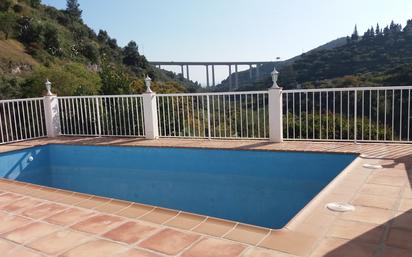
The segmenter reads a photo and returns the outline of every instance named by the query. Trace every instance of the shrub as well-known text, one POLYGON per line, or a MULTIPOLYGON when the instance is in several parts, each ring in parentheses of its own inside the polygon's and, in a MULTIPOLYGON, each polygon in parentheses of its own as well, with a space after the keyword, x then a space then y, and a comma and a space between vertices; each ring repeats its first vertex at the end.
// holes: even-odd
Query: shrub
POLYGON ((41 43, 41 36, 43 31, 43 27, 40 23, 33 19, 29 17, 23 17, 18 21, 19 31, 19 38, 22 42, 26 44, 35 43, 41 43))
POLYGON ((40 6, 41 2, 41 0, 29 0, 29 2, 30 6, 34 8, 38 8, 40 6))
POLYGON ((0 100, 5 99, 9 99, 18 98, 22 97, 21 93, 21 89, 19 81, 15 78, 11 78, 0 77, 0 100))
POLYGON ((131 94, 131 84, 133 80, 126 71, 119 66, 114 65, 106 63, 102 64, 102 69, 99 75, 100 75, 102 84, 101 89, 101 94, 107 95, 118 94, 131 94))
POLYGON ((48 25, 44 30, 44 47, 47 52, 54 56, 57 56, 61 55, 60 44, 58 33, 58 31, 54 26, 48 25))
POLYGON ((0 11, 7 12, 12 4, 12 1, 10 0, 1 0, 0 3, 0 11))
POLYGON ((57 19, 58 23, 64 26, 67 26, 70 22, 70 18, 64 13, 59 12, 59 16, 58 14, 57 19))
POLYGON ((99 61, 99 52, 96 46, 92 43, 86 43, 83 48, 82 50, 82 54, 87 58, 89 59, 92 64, 97 64, 99 61))
POLYGON ((23 10, 23 6, 22 6, 18 4, 17 4, 13 6, 13 11, 16 13, 21 13, 23 10))
POLYGON ((4 33, 6 41, 9 37, 14 32, 14 28, 16 23, 16 18, 15 14, 9 13, 0 13, 0 31, 2 31, 4 33))
POLYGON ((45 93, 44 82, 48 79, 53 83, 52 88, 52 92, 61 95, 90 95, 98 93, 101 84, 98 74, 90 71, 84 65, 76 63, 70 63, 65 65, 53 66, 49 68, 41 67, 35 69, 31 76, 22 84, 22 88, 23 92, 26 97, 38 97, 45 93))

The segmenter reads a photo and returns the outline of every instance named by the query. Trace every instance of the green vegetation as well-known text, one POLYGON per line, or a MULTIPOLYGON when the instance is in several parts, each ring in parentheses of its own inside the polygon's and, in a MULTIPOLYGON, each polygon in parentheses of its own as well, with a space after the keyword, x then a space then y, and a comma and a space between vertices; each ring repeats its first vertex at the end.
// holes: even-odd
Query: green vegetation
MULTIPOLYGON (((283 132, 285 138, 298 139, 314 139, 345 140, 349 141, 355 139, 355 119, 346 115, 342 115, 342 117, 338 114, 334 114, 330 112, 326 114, 319 115, 319 113, 307 112, 302 112, 301 115, 294 115, 290 112, 283 116, 283 132)), ((356 120, 356 140, 392 140, 392 129, 388 126, 384 126, 381 122, 377 124, 373 121, 366 117, 363 118, 359 117, 356 120)), ((394 140, 400 139, 395 130, 394 134, 394 140)))
MULTIPOLYGON (((412 20, 408 20, 404 29, 400 24, 392 23, 382 29, 378 24, 368 30, 361 37, 356 26, 351 36, 335 40, 301 55, 285 61, 262 65, 259 69, 261 77, 249 79, 249 70, 238 73, 239 85, 238 91, 266 89, 272 85, 270 74, 274 66, 280 71, 279 84, 285 89, 303 88, 342 87, 412 85, 412 20)), ((228 91, 228 79, 221 84, 215 87, 213 91, 228 91)), ((231 80, 234 81, 234 73, 231 80)), ((254 67, 253 73, 257 72, 254 67)))
POLYGON ((358 79, 363 80, 363 84, 380 85, 412 85, 412 80, 410 75, 412 71, 412 20, 408 20, 406 26, 402 29, 401 25, 393 23, 381 30, 377 24, 377 29, 371 28, 366 31, 362 37, 359 37, 356 27, 354 32, 351 37, 347 37, 347 43, 343 46, 329 50, 313 52, 303 56, 294 63, 291 68, 294 72, 287 74, 288 76, 281 79, 286 80, 285 87, 294 87, 301 84, 304 87, 317 86, 321 82, 327 80, 334 80, 346 76, 353 76, 354 80, 358 79))
POLYGON ((170 72, 166 72, 151 66, 145 57, 139 53, 137 43, 133 40, 125 47, 119 47, 116 40, 110 37, 106 31, 100 30, 97 34, 82 21, 82 11, 77 0, 68 0, 66 10, 58 10, 53 7, 42 5, 40 0, 1 0, 0 8, 0 99, 11 98, 22 98, 32 96, 41 96, 44 92, 44 81, 48 78, 53 82, 53 91, 60 95, 121 94, 141 93, 144 89, 143 82, 144 75, 149 75, 153 80, 154 87, 160 92, 192 92, 198 90, 200 85, 184 79, 170 72))

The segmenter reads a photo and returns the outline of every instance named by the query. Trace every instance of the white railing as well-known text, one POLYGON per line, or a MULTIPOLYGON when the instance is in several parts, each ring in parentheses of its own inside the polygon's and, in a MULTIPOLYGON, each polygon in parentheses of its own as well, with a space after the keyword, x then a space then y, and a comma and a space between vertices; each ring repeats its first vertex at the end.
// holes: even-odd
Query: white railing
POLYGON ((96 136, 145 136, 144 124, 142 96, 138 95, 118 95, 116 96, 87 96, 59 97, 60 122, 61 132, 62 135, 87 136, 91 135, 96 136))
POLYGON ((387 142, 411 143, 411 96, 412 86, 396 87, 372 87, 282 90, 274 86, 266 91, 181 94, 156 94, 150 91, 150 79, 146 78, 147 93, 140 95, 82 96, 56 97, 50 93, 43 98, 37 98, 0 101, 0 144, 47 136, 67 135, 74 136, 133 136, 154 139, 161 137, 225 139, 269 139, 274 142, 285 140, 334 141, 387 142))
POLYGON ((347 141, 378 142, 411 142, 411 86, 404 86, 400 87, 370 87, 348 88, 283 90, 283 118, 284 139, 289 140, 347 141))
POLYGON ((4 100, 0 100, 0 144, 2 144, 20 141, 43 137, 47 135, 45 126, 44 107, 43 98, 30 98, 28 99, 4 100))
POLYGON ((205 94, 163 94, 157 95, 159 133, 160 137, 178 137, 201 138, 220 138, 233 139, 237 138, 260 139, 264 139, 268 138, 268 91, 254 91, 252 92, 209 93, 205 94))

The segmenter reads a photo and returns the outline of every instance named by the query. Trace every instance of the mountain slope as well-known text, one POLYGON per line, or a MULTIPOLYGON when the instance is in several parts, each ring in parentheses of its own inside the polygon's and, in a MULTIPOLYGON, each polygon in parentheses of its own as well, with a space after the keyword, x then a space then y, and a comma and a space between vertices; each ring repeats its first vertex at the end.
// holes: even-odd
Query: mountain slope
POLYGON ((82 21, 80 8, 76 0, 68 0, 68 9, 60 10, 50 6, 42 5, 39 0, 0 0, 0 98, 38 96, 42 94, 44 90, 43 84, 46 78, 54 79, 54 93, 71 95, 100 94, 140 93, 144 90, 143 79, 145 75, 149 75, 153 80, 158 92, 181 92, 196 91, 200 86, 196 83, 182 78, 172 73, 166 72, 151 66, 143 55, 139 53, 137 44, 132 40, 126 47, 119 47, 116 40, 110 37, 106 31, 102 30, 96 33, 82 21), (110 76, 102 73, 109 70, 110 76))
MULTIPOLYGON (((248 90, 263 89, 267 88, 267 82, 274 67, 279 70, 294 63, 296 61, 300 59, 303 56, 301 55, 283 61, 275 62, 272 64, 264 64, 259 67, 260 78, 252 77, 251 79, 249 75, 250 70, 238 72, 239 87, 236 89, 240 91, 244 90, 248 90)), ((346 40, 345 36, 340 38, 336 39, 329 42, 313 49, 306 53, 310 53, 325 50, 329 50, 346 44, 346 40)), ((229 91, 229 77, 219 85, 212 89, 214 91, 229 91)), ((252 73, 256 75, 256 68, 252 68, 252 73)), ((232 81, 234 81, 235 74, 232 74, 232 81)))
MULTIPOLYGON (((25 48, 22 44, 15 40, 0 40, 0 64, 4 65, 5 63, 7 66, 9 61, 14 61, 12 62, 27 64, 33 67, 33 66, 38 65, 38 62, 30 55, 25 52, 25 48)), ((9 67, 0 66, 0 68, 2 72, 6 72, 6 71, 9 67)))
MULTIPOLYGON (((305 55, 293 64, 293 68, 296 72, 296 83, 300 84, 341 77, 350 75, 365 76, 373 76, 378 77, 383 76, 395 68, 400 67, 406 67, 412 64, 412 20, 409 20, 404 30, 401 29, 400 25, 393 24, 384 31, 372 35, 366 34, 360 39, 352 40, 348 40, 347 44, 331 50, 319 51, 305 55)), ((388 82, 385 78, 375 80, 385 84, 388 82)), ((396 81, 401 84, 409 83, 411 81, 396 81)))
MULTIPOLYGON (((286 88, 340 87, 357 86, 402 85, 412 85, 412 20, 409 20, 403 29, 401 25, 393 23, 383 29, 370 29, 361 37, 355 34, 350 37, 337 39, 294 58, 278 63, 261 66, 262 76, 251 81, 247 75, 249 71, 239 72, 240 86, 237 90, 248 90, 265 89, 271 85, 270 73, 274 66, 280 71, 279 84, 286 88)), ((228 79, 213 89, 219 91, 227 91, 228 79)))

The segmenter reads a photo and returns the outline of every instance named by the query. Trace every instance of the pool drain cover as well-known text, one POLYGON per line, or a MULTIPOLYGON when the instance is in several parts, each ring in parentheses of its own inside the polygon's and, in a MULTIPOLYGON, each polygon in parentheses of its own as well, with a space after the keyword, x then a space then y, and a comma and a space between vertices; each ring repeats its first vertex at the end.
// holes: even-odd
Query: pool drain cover
POLYGON ((373 169, 381 169, 382 167, 381 165, 369 164, 364 164, 362 165, 364 168, 373 169))
POLYGON ((333 202, 332 203, 328 203, 326 206, 326 208, 332 211, 339 212, 343 212, 354 211, 355 209, 355 207, 354 206, 347 203, 333 202))

